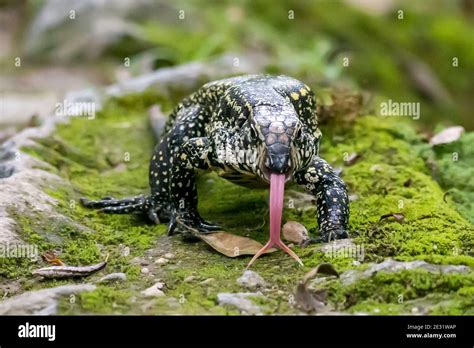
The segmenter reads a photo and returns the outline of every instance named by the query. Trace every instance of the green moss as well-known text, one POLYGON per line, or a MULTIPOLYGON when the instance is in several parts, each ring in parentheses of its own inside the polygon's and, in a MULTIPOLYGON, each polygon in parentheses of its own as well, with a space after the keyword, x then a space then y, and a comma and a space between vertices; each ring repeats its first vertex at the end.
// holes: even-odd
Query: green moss
MULTIPOLYGON (((474 283, 474 274, 435 274, 422 270, 413 270, 393 273, 379 272, 368 278, 365 278, 345 287, 341 282, 334 281, 328 287, 331 299, 336 307, 343 307, 354 313, 362 311, 373 313, 374 308, 379 308, 381 314, 394 314, 411 312, 413 305, 413 300, 426 298, 425 306, 433 307, 436 301, 431 300, 433 296, 442 297, 447 294, 446 298, 456 301, 458 297, 466 297, 463 301, 463 314, 474 309, 474 302, 471 298, 467 300, 468 294, 474 283)), ((456 311, 460 310, 459 302, 456 306, 456 311)))
POLYGON ((90 292, 84 292, 72 298, 64 299, 61 301, 60 308, 61 314, 82 313, 106 314, 117 313, 125 313, 131 308, 132 304, 129 298, 133 295, 133 291, 117 289, 110 287, 99 287, 95 290, 90 292))
MULTIPOLYGON (((57 208, 72 220, 57 222, 35 214, 15 215, 26 241, 37 243, 42 251, 57 247, 62 249, 61 258, 69 264, 89 264, 102 261, 108 253, 109 262, 105 272, 125 272, 129 279, 118 288, 100 287, 94 292, 82 295, 76 305, 63 307, 63 313, 88 313, 237 314, 236 310, 216 306, 217 293, 245 291, 235 282, 244 270, 249 258, 242 257, 231 259, 217 253, 204 243, 185 243, 176 235, 169 244, 165 225, 150 225, 141 216, 101 214, 81 207, 79 197, 99 198, 105 196, 124 197, 148 192, 147 169, 154 142, 147 120, 146 108, 155 102, 162 102, 163 98, 147 92, 141 97, 137 95, 109 101, 94 120, 74 119, 68 124, 60 125, 54 136, 29 149, 30 153, 48 162, 70 185, 45 189, 57 202, 57 208), (170 250, 161 247, 162 242, 169 245, 176 256, 175 260, 153 271, 166 285, 167 299, 144 299, 138 292, 153 284, 140 271, 141 267, 129 262, 136 256, 143 257, 147 249, 170 250), (122 256, 122 246, 130 247, 131 256, 122 256), (195 280, 183 282, 191 274, 195 280)), ((443 201, 443 191, 432 177, 420 153, 428 151, 409 123, 394 119, 365 116, 346 127, 335 126, 331 123, 325 127, 321 155, 336 167, 341 165, 350 193, 359 197, 351 203, 351 234, 356 244, 363 248, 364 264, 354 267, 352 257, 332 257, 317 250, 317 246, 294 249, 306 265, 302 268, 280 251, 263 257, 252 267, 271 285, 261 305, 263 313, 297 313, 289 301, 297 283, 307 270, 322 262, 331 262, 339 272, 351 269, 364 269, 367 261, 378 261, 388 256, 401 260, 421 259, 438 264, 474 264, 472 254, 473 226, 457 212, 454 203, 443 201), (380 220, 381 215, 399 211, 406 217, 401 223, 391 219, 380 220), (345 166, 344 156, 354 152, 363 155, 353 166, 345 166)), ((396 303, 398 294, 403 294, 406 301, 422 299, 433 293, 437 296, 449 295, 453 298, 452 307, 439 308, 440 312, 468 311, 469 305, 461 289, 472 286, 472 276, 439 276, 421 272, 395 274, 380 274, 367 280, 361 280, 352 287, 344 287, 335 280, 329 285, 331 301, 340 307, 350 292, 357 300, 347 310, 355 312, 377 306, 382 313, 410 312, 408 308, 396 303)), ((220 223, 228 232, 251 237, 263 243, 268 237, 267 191, 247 189, 234 185, 212 173, 198 179, 199 207, 204 217, 220 223)), ((294 206, 288 204, 283 218, 301 222, 314 234, 317 230, 315 209, 296 202, 294 206)), ((29 271, 32 264, 22 265, 29 271)))
POLYGON ((351 203, 351 221, 350 225, 356 236, 356 242, 364 245, 369 260, 387 256, 394 256, 398 257, 424 255, 442 255, 451 256, 455 253, 465 254, 471 249, 464 238, 464 230, 471 234, 474 228, 456 212, 452 204, 444 202, 442 190, 432 178, 413 144, 407 142, 404 138, 411 138, 409 129, 399 121, 374 117, 362 117, 351 130, 346 130, 340 143, 327 144, 332 139, 326 140, 322 147, 322 156, 334 163, 342 165, 344 153, 359 153, 362 157, 354 166, 344 167, 343 177, 349 188, 350 194, 356 194, 359 198, 351 203), (405 217, 402 223, 389 218, 379 222, 381 215, 400 211, 405 217))
POLYGON ((427 158, 435 163, 434 176, 447 191, 447 198, 455 203, 459 212, 474 224, 474 133, 467 133, 462 136, 460 140, 449 144, 436 146, 434 152, 430 152, 427 158))
POLYGON ((20 258, 2 257, 0 260, 0 279, 4 278, 7 279, 19 279, 23 277, 27 274, 29 274, 31 268, 35 261, 25 258, 20 258))

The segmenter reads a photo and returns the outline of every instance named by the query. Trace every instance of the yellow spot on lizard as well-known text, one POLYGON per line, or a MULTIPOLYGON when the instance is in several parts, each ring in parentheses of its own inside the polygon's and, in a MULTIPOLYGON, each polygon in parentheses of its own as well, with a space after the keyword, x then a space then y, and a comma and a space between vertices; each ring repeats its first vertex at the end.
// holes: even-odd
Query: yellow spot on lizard
POLYGON ((298 100, 299 98, 299 94, 298 94, 294 92, 293 93, 292 91, 291 96, 294 100, 298 100))

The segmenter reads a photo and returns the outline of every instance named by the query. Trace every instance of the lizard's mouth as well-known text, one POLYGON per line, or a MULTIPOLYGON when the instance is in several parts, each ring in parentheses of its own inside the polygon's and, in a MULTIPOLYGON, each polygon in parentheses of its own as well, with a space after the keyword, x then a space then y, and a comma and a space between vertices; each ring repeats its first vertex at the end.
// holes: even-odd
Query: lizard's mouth
MULTIPOLYGON (((269 184, 271 184, 271 178, 272 174, 279 174, 271 170, 269 165, 267 156, 263 156, 260 162, 260 170, 262 174, 261 177, 263 180, 269 184)), ((283 174, 285 178, 285 183, 289 181, 293 178, 294 169, 293 164, 293 162, 290 158, 287 171, 283 174)))

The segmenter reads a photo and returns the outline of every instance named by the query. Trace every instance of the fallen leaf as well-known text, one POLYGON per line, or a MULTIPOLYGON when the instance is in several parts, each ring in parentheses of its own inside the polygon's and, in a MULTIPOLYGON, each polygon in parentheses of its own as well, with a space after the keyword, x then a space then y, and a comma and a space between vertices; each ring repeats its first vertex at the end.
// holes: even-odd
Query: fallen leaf
POLYGON ((430 140, 430 144, 434 146, 437 145, 442 144, 446 144, 459 140, 465 129, 461 126, 453 126, 455 127, 450 127, 445 129, 433 136, 430 140))
MULTIPOLYGON (((216 233, 204 234, 199 233, 193 234, 205 242, 217 251, 229 257, 237 257, 243 255, 255 255, 263 246, 262 244, 252 239, 235 235, 225 232, 214 232, 216 233)), ((270 253, 276 251, 276 248, 272 248, 264 253, 270 253)))
POLYGON ((309 313, 312 312, 326 312, 330 310, 325 304, 325 302, 327 295, 327 290, 320 290, 312 292, 308 290, 304 284, 298 284, 296 291, 295 298, 296 303, 302 310, 309 313))
POLYGON ((312 279, 318 274, 335 275, 333 276, 339 277, 338 273, 332 265, 333 264, 327 263, 321 263, 316 267, 310 270, 310 271, 306 273, 303 279, 303 282, 306 283, 310 280, 312 279))
POLYGON ((313 290, 308 289, 308 282, 318 274, 323 274, 334 275, 339 278, 338 273, 332 265, 328 263, 322 263, 305 274, 301 283, 297 285, 295 296, 295 302, 302 310, 309 313, 312 312, 316 312, 321 313, 330 311, 330 307, 325 304, 328 293, 326 289, 313 290))
POLYGON ((351 153, 344 162, 346 166, 351 166, 355 164, 362 156, 360 154, 356 153, 351 153))
POLYGON ((56 252, 52 251, 53 250, 49 250, 45 252, 41 255, 41 256, 43 260, 51 264, 58 266, 64 266, 64 264, 57 256, 56 252))
POLYGON ((391 217, 395 218, 395 220, 399 222, 403 222, 403 221, 405 217, 403 213, 389 213, 381 216, 379 221, 381 221, 387 218, 391 217))

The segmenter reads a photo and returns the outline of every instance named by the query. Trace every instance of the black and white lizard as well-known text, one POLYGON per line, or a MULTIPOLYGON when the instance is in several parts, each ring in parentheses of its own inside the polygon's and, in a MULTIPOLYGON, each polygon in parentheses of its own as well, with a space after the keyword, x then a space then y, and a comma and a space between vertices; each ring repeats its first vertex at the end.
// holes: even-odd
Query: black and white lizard
MULTIPOLYGON (((220 80, 208 83, 182 101, 170 115, 159 143, 155 148, 151 159, 149 173, 150 195, 121 199, 107 197, 97 201, 82 199, 84 206, 99 209, 103 212, 120 214, 138 212, 145 213, 154 223, 169 222, 169 235, 173 234, 178 223, 203 233, 219 230, 218 226, 203 219, 197 211, 196 169, 214 170, 222 177, 241 185, 252 187, 270 187, 270 215, 272 215, 272 201, 283 201, 284 182, 295 181, 316 197, 319 237, 311 241, 326 241, 338 238, 346 238, 349 215, 349 202, 345 185, 326 161, 318 156, 321 133, 318 127, 315 97, 310 88, 298 80, 285 76, 259 75, 247 75, 220 80)), ((279 234, 280 223, 276 217, 275 224, 279 234)), ((278 242, 275 231, 272 246, 278 242)), ((281 207, 278 215, 281 222, 281 207)))

